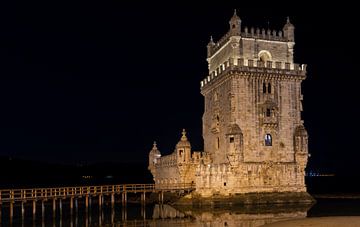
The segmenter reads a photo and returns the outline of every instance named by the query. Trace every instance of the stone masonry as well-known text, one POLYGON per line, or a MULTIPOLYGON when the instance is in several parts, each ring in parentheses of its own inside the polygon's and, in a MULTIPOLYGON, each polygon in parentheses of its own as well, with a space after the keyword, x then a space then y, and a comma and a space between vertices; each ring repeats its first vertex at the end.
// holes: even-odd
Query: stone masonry
POLYGON ((173 153, 162 157, 155 144, 149 155, 149 169, 152 173, 157 187, 173 183, 195 183, 195 193, 203 197, 210 197, 214 195, 221 195, 226 196, 238 194, 257 192, 306 192, 304 178, 308 155, 308 136, 301 117, 303 95, 301 91, 301 83, 306 77, 306 65, 298 65, 293 62, 294 34, 294 27, 288 19, 281 31, 258 29, 242 27, 241 21, 235 12, 229 22, 230 29, 217 43, 211 38, 207 48, 207 57, 209 73, 201 83, 201 93, 204 97, 205 109, 203 117, 204 152, 192 152, 184 131, 182 137, 173 153))

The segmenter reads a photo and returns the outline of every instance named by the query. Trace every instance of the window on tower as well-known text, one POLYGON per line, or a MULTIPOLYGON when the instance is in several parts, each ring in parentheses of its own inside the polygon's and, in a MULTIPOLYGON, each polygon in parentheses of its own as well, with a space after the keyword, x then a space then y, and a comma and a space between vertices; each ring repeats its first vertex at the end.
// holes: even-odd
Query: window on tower
POLYGON ((268 83, 268 93, 271 94, 271 83, 268 83))
POLYGON ((263 93, 266 93, 267 88, 266 87, 266 83, 263 83, 263 93))
POLYGON ((229 139, 231 140, 228 142, 233 143, 234 143, 234 137, 230 137, 229 139))
POLYGON ((271 134, 266 134, 265 137, 265 146, 272 146, 272 138, 271 134))
POLYGON ((268 107, 266 110, 266 117, 270 117, 271 115, 271 111, 268 107))

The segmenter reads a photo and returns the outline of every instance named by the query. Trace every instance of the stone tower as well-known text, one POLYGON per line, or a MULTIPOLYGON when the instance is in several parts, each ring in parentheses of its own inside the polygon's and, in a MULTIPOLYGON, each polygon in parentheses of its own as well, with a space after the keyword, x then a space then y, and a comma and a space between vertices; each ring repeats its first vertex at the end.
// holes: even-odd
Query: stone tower
POLYGON ((235 12, 230 21, 229 31, 216 43, 211 39, 207 47, 207 58, 209 74, 201 83, 201 92, 205 100, 205 110, 203 116, 203 126, 204 152, 210 156, 210 164, 200 165, 196 183, 197 192, 205 196, 215 193, 227 195, 233 193, 264 192, 306 192, 304 178, 308 155, 307 142, 308 137, 301 118, 302 104, 301 82, 306 78, 306 65, 298 65, 293 62, 294 34, 294 27, 290 22, 289 18, 281 31, 242 27, 241 20, 235 12))
MULTIPOLYGON (((295 42, 294 35, 295 28, 288 18, 282 30, 278 31, 243 27, 241 19, 235 11, 229 22, 229 31, 216 42, 211 38, 207 46, 208 75, 201 82, 201 93, 204 97, 205 105, 203 117, 203 128, 204 152, 192 152, 190 145, 184 133, 174 152, 157 160, 155 164, 150 163, 149 167, 154 175, 155 185, 160 186, 167 182, 195 183, 195 190, 191 195, 211 198, 216 195, 225 196, 243 195, 251 193, 270 193, 281 194, 280 198, 286 193, 297 193, 297 199, 301 197, 301 201, 311 201, 311 197, 307 194, 304 180, 308 154, 308 135, 301 119, 302 101, 301 83, 306 77, 306 65, 295 64, 293 60, 295 42)), ((149 158, 154 161, 154 148, 150 153, 149 158)))

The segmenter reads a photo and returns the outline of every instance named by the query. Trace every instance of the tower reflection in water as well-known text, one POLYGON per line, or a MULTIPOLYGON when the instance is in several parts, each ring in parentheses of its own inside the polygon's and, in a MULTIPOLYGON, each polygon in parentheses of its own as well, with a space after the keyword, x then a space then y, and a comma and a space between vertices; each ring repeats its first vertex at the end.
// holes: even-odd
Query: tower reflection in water
POLYGON ((80 207, 73 212, 63 208, 54 214, 50 211, 45 210, 43 216, 41 212, 38 216, 33 216, 28 212, 22 217, 21 212, 14 212, 14 219, 6 219, 6 209, 2 209, 2 215, 0 223, 0 227, 5 226, 68 226, 72 227, 83 226, 87 227, 90 226, 164 226, 168 227, 169 225, 186 226, 259 226, 279 221, 302 218, 306 217, 311 205, 301 205, 297 204, 256 206, 206 207, 174 207, 165 204, 150 206, 143 206, 130 204, 126 206, 102 207, 103 208, 94 207, 87 210, 80 207))

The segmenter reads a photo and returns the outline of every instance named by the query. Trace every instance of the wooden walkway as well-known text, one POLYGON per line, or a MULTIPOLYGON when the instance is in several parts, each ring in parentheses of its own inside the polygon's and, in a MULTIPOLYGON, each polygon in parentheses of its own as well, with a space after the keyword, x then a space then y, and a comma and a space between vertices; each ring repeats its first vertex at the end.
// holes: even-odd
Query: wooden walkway
POLYGON ((0 218, 1 216, 2 204, 9 204, 10 211, 9 213, 12 219, 14 206, 15 203, 21 203, 22 217, 24 214, 24 204, 27 202, 32 202, 32 212, 35 217, 36 213, 36 205, 37 201, 41 201, 42 207, 42 213, 44 213, 45 206, 44 202, 48 200, 52 200, 53 206, 53 214, 55 214, 58 206, 61 212, 62 209, 62 200, 69 199, 70 201, 70 211, 72 212, 73 208, 77 209, 78 205, 78 199, 84 198, 85 202, 85 208, 87 209, 92 204, 92 198, 97 198, 100 210, 104 202, 104 196, 110 196, 111 200, 111 206, 114 206, 115 202, 115 195, 121 195, 121 201, 122 205, 126 205, 127 201, 127 195, 130 193, 141 194, 141 203, 145 205, 146 199, 146 193, 158 193, 158 202, 161 204, 164 200, 164 192, 173 192, 177 193, 184 192, 191 192, 194 188, 194 184, 171 184, 160 187, 156 187, 155 184, 123 184, 119 185, 84 186, 83 186, 70 187, 48 188, 15 189, 0 189, 0 218))

